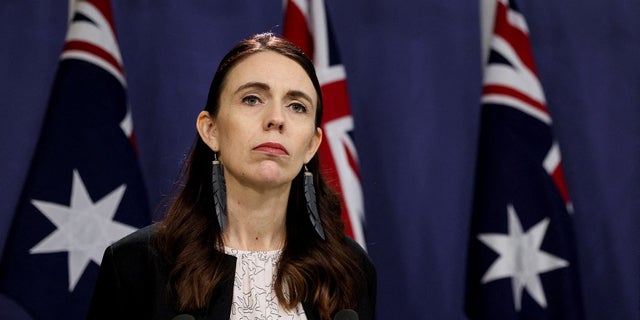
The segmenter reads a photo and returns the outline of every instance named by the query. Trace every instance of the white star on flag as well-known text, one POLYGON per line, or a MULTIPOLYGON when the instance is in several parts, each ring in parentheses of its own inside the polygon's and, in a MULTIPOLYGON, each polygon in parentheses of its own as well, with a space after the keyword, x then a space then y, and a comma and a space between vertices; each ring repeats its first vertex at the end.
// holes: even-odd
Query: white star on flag
POLYGON ((492 281, 508 277, 512 278, 512 287, 515 307, 517 311, 521 310, 522 293, 525 288, 532 298, 544 309, 547 305, 546 298, 539 274, 569 266, 567 261, 540 250, 549 222, 549 218, 545 218, 532 227, 524 234, 521 223, 512 204, 508 204, 508 225, 509 235, 487 233, 478 235, 478 239, 500 255, 483 276, 481 282, 485 284, 492 281))
POLYGON ((126 189, 126 184, 121 185, 98 201, 93 203, 78 172, 74 169, 70 203, 69 207, 57 203, 35 200, 30 202, 58 228, 29 250, 31 254, 36 254, 62 252, 68 251, 69 291, 73 291, 90 260, 100 265, 104 249, 117 240, 138 229, 112 220, 126 189))

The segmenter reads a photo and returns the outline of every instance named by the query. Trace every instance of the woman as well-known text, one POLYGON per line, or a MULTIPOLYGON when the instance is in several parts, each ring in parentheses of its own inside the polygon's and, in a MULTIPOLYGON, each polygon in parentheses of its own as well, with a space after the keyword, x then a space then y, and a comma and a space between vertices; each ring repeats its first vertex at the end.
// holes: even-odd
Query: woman
POLYGON ((88 318, 171 319, 184 313, 200 319, 332 319, 339 310, 354 309, 361 319, 373 319, 376 291, 376 271, 365 252, 344 234, 339 200, 320 177, 317 151, 322 139, 320 124, 323 106, 320 86, 311 61, 296 47, 287 41, 268 33, 254 36, 238 44, 222 60, 212 82, 206 106, 197 119, 198 137, 183 170, 181 188, 169 208, 164 221, 140 230, 110 246, 105 252, 88 318))

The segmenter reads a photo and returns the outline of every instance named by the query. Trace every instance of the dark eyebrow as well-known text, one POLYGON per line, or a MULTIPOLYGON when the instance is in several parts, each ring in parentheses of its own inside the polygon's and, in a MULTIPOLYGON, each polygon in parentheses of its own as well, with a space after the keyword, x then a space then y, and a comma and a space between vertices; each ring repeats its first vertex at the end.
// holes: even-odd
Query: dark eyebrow
MULTIPOLYGON (((235 92, 236 93, 249 88, 255 88, 266 91, 270 90, 270 86, 268 84, 261 82, 249 82, 240 86, 235 92)), ((313 104, 313 101, 311 97, 305 93, 301 91, 297 90, 291 90, 287 92, 287 96, 294 98, 299 98, 307 100, 309 103, 313 104)))
POLYGON ((301 91, 296 90, 292 90, 287 93, 287 95, 290 97, 295 98, 299 98, 307 100, 310 104, 313 104, 313 100, 305 93, 301 91))
POLYGON ((235 92, 236 93, 245 89, 250 88, 255 88, 263 90, 269 90, 270 88, 268 84, 260 82, 249 82, 240 86, 235 92))

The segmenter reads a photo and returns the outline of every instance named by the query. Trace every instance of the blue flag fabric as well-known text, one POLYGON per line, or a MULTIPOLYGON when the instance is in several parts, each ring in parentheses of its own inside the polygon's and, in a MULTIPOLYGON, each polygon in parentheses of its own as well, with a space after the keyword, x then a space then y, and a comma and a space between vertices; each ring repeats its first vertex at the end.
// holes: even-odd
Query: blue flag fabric
POLYGON ((560 150, 552 132, 552 120, 547 108, 541 84, 537 76, 529 42, 526 22, 513 1, 501 0, 497 3, 495 27, 485 74, 482 101, 480 141, 476 171, 476 181, 468 260, 466 300, 466 314, 471 319, 584 319, 577 265, 572 218, 573 211, 562 173, 560 150))
POLYGON ((2 310, 5 315, 25 313, 34 319, 85 319, 104 249, 111 243, 142 226, 151 223, 148 202, 135 150, 131 117, 127 103, 126 86, 109 1, 78 1, 71 23, 50 98, 47 112, 29 174, 11 228, 0 266, 0 290, 2 297, 23 310, 2 310))

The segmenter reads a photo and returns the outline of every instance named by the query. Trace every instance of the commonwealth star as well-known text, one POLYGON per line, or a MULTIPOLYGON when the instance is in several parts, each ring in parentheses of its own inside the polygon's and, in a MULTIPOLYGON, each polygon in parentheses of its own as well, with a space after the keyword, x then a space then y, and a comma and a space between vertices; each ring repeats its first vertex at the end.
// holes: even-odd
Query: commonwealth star
POLYGON ((550 219, 545 218, 532 227, 525 233, 513 205, 507 205, 509 235, 487 233, 478 235, 478 239, 500 255, 488 269, 481 280, 483 284, 503 278, 511 277, 513 296, 516 311, 521 311, 522 295, 525 288, 530 296, 544 309, 547 305, 546 298, 539 274, 569 266, 567 261, 540 250, 550 219))
POLYGON ((32 200, 31 203, 58 228, 29 250, 31 254, 37 254, 63 252, 68 252, 69 291, 72 292, 90 261, 100 264, 105 248, 115 241, 136 230, 136 228, 112 220, 115 214, 126 189, 126 185, 121 185, 98 201, 93 203, 78 172, 74 169, 70 206, 38 200, 32 200))

